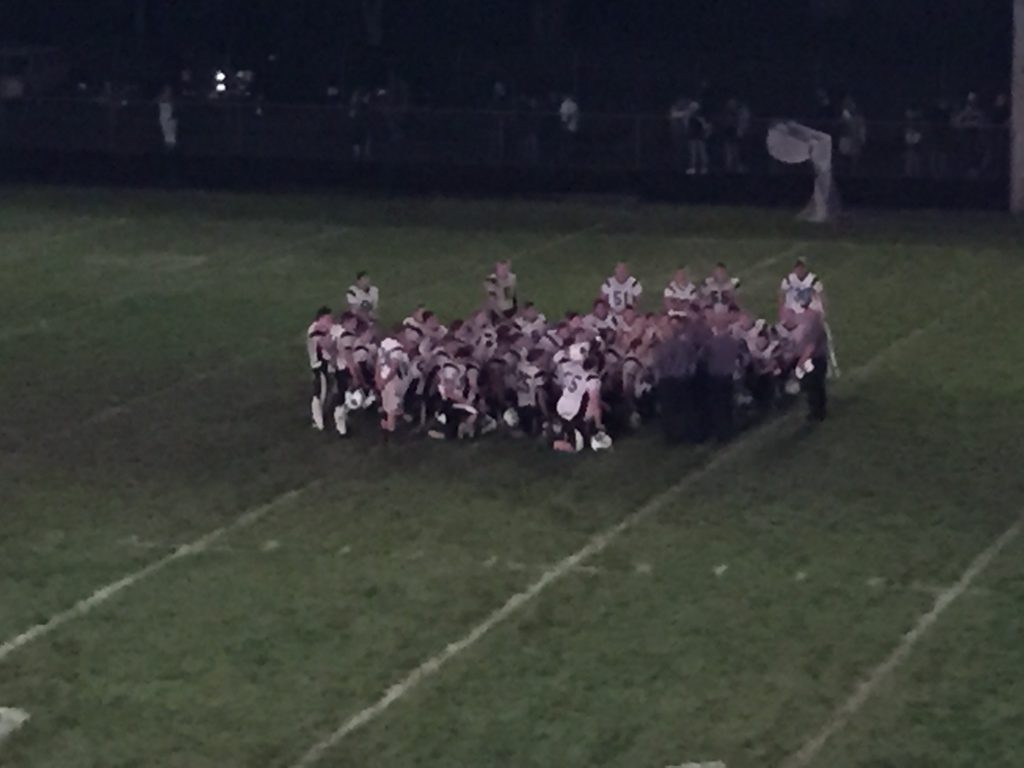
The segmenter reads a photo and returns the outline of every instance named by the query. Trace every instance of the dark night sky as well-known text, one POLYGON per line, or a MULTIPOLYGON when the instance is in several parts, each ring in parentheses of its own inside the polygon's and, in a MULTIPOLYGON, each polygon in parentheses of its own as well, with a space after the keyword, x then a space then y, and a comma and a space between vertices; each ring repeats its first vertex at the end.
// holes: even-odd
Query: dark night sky
POLYGON ((281 76, 298 99, 319 92, 329 77, 342 78, 347 87, 397 70, 420 98, 427 92, 440 101, 481 101, 495 75, 521 90, 566 89, 578 83, 583 104, 605 109, 659 108, 673 93, 689 91, 703 77, 722 90, 741 92, 763 111, 804 101, 815 83, 853 91, 870 112, 899 110, 907 102, 974 89, 989 93, 1006 88, 1010 52, 1011 0, 414 0, 384 0, 384 35, 380 53, 369 54, 358 0, 0 0, 0 33, 7 41, 56 44, 68 51, 82 77, 102 78, 110 73, 151 84, 170 77, 185 60, 200 68, 216 62, 259 69, 270 51, 280 54, 281 76), (540 40, 531 16, 536 6, 564 9, 563 22, 544 25, 549 39, 540 40), (146 8, 142 38, 137 15, 140 3, 146 8))

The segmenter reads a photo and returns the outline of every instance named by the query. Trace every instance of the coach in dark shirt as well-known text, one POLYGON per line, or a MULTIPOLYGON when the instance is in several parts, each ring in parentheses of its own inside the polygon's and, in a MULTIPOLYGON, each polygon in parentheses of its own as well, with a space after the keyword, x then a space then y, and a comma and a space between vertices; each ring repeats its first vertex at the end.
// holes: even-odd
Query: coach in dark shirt
POLYGON ((668 442, 675 443, 683 440, 693 421, 693 377, 697 361, 697 350, 685 327, 685 322, 680 318, 671 318, 666 321, 669 326, 665 337, 656 349, 655 368, 658 385, 657 391, 663 428, 668 442))
POLYGON ((826 380, 828 368, 828 337, 822 313, 809 308, 800 315, 800 344, 801 356, 797 366, 806 366, 810 363, 811 370, 804 373, 802 380, 802 388, 806 394, 808 406, 808 421, 822 421, 826 418, 827 402, 826 380))
POLYGON ((734 433, 734 378, 741 352, 741 343, 730 331, 724 320, 723 321, 717 324, 707 341, 706 352, 708 376, 708 403, 714 435, 720 441, 730 440, 734 433))

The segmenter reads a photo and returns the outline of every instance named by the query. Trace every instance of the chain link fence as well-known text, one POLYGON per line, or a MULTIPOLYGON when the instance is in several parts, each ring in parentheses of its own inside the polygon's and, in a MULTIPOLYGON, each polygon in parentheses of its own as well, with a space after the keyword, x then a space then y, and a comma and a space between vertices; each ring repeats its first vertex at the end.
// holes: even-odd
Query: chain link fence
MULTIPOLYGON (((705 173, 701 152, 707 152, 706 174, 782 174, 794 171, 771 161, 763 147, 769 120, 753 120, 745 134, 712 129, 706 138, 688 136, 685 129, 662 114, 582 114, 577 132, 567 131, 556 113, 437 109, 376 109, 356 112, 343 105, 298 106, 260 103, 184 102, 175 105, 179 156, 199 159, 213 157, 260 161, 319 161, 349 165, 414 164, 520 168, 570 167, 603 171, 638 171, 673 168, 682 173, 705 173)), ((844 125, 820 126, 836 137, 835 161, 837 176, 892 179, 1002 179, 1008 176, 1009 133, 1005 125, 956 128, 951 125, 876 121, 868 123, 864 142, 844 140, 844 125)), ((6 103, 0 107, 0 150, 119 156, 157 156, 165 152, 157 105, 151 102, 107 102, 76 100, 43 100, 6 103)))

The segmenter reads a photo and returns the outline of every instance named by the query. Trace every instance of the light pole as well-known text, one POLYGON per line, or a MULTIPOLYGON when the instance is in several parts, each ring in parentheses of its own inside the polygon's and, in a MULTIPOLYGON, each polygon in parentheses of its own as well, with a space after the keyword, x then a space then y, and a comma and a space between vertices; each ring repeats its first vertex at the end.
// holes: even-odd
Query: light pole
POLYGON ((1024 216, 1024 0, 1014 0, 1014 27, 1012 78, 1012 114, 1010 132, 1011 149, 1010 186, 1010 206, 1013 213, 1024 216))

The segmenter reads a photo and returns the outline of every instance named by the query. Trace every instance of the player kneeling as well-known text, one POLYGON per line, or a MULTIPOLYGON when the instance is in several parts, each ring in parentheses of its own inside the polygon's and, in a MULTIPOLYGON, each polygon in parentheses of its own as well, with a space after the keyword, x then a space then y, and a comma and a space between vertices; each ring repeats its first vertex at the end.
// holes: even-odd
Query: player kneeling
POLYGON ((409 365, 409 359, 401 344, 395 338, 386 338, 381 343, 377 363, 376 384, 381 396, 381 408, 383 416, 381 426, 387 436, 395 431, 399 417, 401 416, 409 365))
POLYGON ((453 439, 473 437, 476 433, 476 428, 479 412, 475 405, 477 398, 477 369, 475 365, 468 365, 462 362, 471 358, 471 349, 462 348, 454 359, 449 359, 442 364, 437 375, 437 385, 440 402, 435 418, 436 425, 427 434, 434 439, 453 439))
POLYGON ((555 450, 573 453, 583 450, 588 443, 594 451, 611 448, 611 441, 603 429, 601 402, 601 379, 597 372, 598 364, 595 358, 587 356, 586 344, 574 344, 570 349, 570 359, 562 368, 562 389, 556 407, 559 425, 553 446, 555 450))

